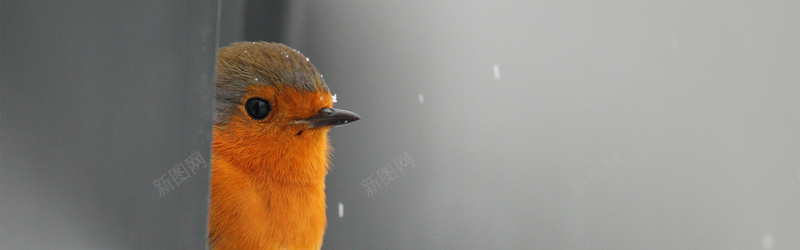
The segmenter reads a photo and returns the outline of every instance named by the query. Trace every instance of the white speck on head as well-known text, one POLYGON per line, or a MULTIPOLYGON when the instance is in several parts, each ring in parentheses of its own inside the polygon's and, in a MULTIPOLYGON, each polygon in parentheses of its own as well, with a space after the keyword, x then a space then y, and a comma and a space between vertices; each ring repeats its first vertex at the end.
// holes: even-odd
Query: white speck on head
POLYGON ((422 94, 419 94, 418 97, 420 104, 423 104, 424 102, 424 98, 422 94))
POLYGON ((318 98, 322 101, 323 99, 324 101, 324 97, 321 96, 321 97, 318 98))
POLYGON ((672 40, 672 46, 676 51, 679 50, 679 45, 677 41, 676 40, 672 40))
POLYGON ((252 44, 256 44, 256 42, 252 42, 252 44))
POLYGON ((498 64, 494 64, 493 66, 494 78, 495 80, 499 80, 500 78, 500 73, 498 64))
POLYGON ((339 212, 338 214, 340 219, 341 218, 343 217, 343 205, 340 201, 338 204, 339 212))
POLYGON ((244 53, 247 54, 247 50, 245 50, 244 53))
POLYGON ((255 81, 259 81, 259 80, 256 76, 254 79, 255 81))
POLYGON ((306 56, 306 61, 310 61, 311 60, 307 57, 306 56))
POLYGON ((767 232, 763 234, 762 245, 763 249, 768 250, 772 249, 774 245, 773 237, 772 236, 770 233, 767 232))
POLYGON ((337 95, 335 94, 333 95, 332 96, 332 101, 333 103, 337 103, 337 95))
POLYGON ((288 54, 284 57, 289 58, 289 55, 288 54))
POLYGON ((320 78, 323 78, 324 77, 321 73, 320 76, 320 78))

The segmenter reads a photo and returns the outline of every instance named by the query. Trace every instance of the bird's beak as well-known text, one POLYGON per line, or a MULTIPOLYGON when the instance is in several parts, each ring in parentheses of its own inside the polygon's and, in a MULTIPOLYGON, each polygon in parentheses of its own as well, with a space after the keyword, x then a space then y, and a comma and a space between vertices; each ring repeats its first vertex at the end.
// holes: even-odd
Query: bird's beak
POLYGON ((307 124, 309 129, 313 128, 322 127, 333 127, 343 125, 359 120, 360 116, 353 112, 347 110, 339 109, 327 108, 323 108, 319 110, 318 115, 310 118, 298 121, 298 123, 303 123, 307 124))

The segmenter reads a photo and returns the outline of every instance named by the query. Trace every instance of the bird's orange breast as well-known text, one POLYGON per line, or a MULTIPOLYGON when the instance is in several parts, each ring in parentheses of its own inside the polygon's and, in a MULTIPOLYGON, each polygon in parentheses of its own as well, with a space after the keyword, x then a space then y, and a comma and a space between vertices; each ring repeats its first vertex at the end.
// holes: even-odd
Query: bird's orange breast
MULTIPOLYGON (((320 249, 326 224, 324 182, 324 177, 327 171, 327 129, 308 131, 306 135, 308 140, 302 147, 286 148, 274 143, 274 150, 257 149, 244 147, 228 148, 237 137, 216 136, 220 132, 215 129, 214 152, 212 159, 211 204, 210 208, 209 243, 214 249, 320 249), (323 171, 321 178, 312 178, 306 181, 288 178, 281 178, 275 174, 294 176, 317 176, 319 171, 323 171)), ((262 147, 257 144, 251 147, 262 147)))

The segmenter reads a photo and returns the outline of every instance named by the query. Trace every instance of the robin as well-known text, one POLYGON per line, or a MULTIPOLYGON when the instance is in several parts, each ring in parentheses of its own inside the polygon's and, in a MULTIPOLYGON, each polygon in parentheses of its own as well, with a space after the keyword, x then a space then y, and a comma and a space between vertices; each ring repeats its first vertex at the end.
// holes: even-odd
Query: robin
POLYGON ((262 42, 240 42, 218 50, 214 120, 209 233, 209 246, 215 249, 321 249, 326 224, 325 181, 331 149, 327 135, 330 128, 360 120, 359 116, 353 112, 333 108, 334 101, 322 76, 303 54, 283 44, 262 42))

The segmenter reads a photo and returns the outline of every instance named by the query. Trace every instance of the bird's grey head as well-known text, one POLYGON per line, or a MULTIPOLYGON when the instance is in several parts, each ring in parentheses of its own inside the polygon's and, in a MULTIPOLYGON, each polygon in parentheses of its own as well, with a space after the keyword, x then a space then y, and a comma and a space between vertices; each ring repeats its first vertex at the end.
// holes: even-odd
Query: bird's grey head
POLYGON ((248 86, 256 84, 280 87, 292 87, 303 90, 314 92, 322 91, 329 92, 327 85, 316 69, 303 54, 283 44, 262 42, 239 42, 223 48, 218 51, 214 118, 215 125, 222 126, 228 121, 231 115, 240 112, 237 106, 241 105, 248 86))

